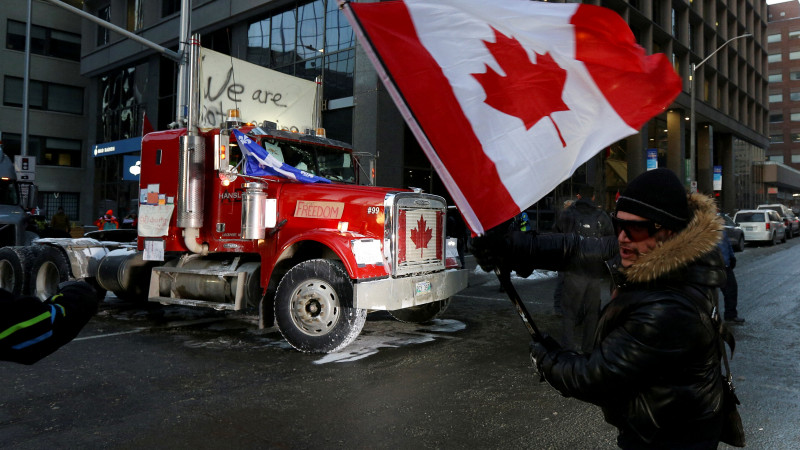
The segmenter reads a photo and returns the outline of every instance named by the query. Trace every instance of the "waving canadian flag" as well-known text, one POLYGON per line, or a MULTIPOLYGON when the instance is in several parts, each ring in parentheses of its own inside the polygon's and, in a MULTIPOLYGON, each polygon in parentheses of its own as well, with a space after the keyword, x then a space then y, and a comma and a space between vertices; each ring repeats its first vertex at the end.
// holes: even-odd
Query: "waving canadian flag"
POLYGON ((648 120, 665 109, 681 90, 681 80, 663 54, 647 56, 622 18, 610 9, 583 4, 555 4, 523 0, 405 0, 384 2, 345 4, 345 12, 393 99, 472 230, 478 234, 506 220, 538 201, 601 149, 637 131, 648 120))

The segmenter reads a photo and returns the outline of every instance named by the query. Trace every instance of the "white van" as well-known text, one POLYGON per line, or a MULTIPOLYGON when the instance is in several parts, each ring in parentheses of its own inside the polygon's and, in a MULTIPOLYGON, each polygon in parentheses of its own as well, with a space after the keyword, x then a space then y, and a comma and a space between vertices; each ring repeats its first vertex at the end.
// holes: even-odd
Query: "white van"
POLYGON ((771 209, 776 211, 783 220, 786 227, 786 236, 790 239, 800 234, 800 219, 795 215, 791 209, 781 204, 762 204, 757 206, 758 210, 771 209))
POLYGON ((739 210, 734 216, 734 222, 740 225, 744 233, 746 242, 768 242, 774 246, 776 242, 786 242, 786 228, 782 219, 779 217, 777 212, 771 209, 762 209, 758 210, 739 210))

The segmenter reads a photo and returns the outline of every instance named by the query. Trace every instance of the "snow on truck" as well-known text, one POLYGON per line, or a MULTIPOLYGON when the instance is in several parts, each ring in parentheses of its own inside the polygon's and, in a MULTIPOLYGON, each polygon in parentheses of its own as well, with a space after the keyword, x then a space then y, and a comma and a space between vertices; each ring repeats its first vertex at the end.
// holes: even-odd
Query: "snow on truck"
POLYGON ((43 299, 56 291, 58 283, 71 279, 84 279, 94 284, 103 295, 108 291, 123 299, 258 313, 260 328, 275 325, 294 348, 307 352, 335 352, 353 341, 361 331, 368 311, 385 310, 400 321, 425 323, 445 310, 452 296, 467 286, 467 271, 459 268, 454 239, 447 239, 446 225, 447 205, 442 197, 410 190, 356 185, 357 168, 353 152, 347 144, 320 136, 278 129, 267 122, 259 126, 238 124, 235 120, 217 127, 200 129, 192 125, 191 110, 187 127, 150 133, 142 139, 139 218, 136 242, 112 242, 114 233, 103 232, 94 238, 36 240, 33 246, 0 248, 0 286, 19 294, 35 295, 43 299), (310 177, 325 177, 331 182, 305 183, 273 174, 252 175, 248 168, 259 165, 234 136, 237 131, 267 151, 278 161, 310 177))

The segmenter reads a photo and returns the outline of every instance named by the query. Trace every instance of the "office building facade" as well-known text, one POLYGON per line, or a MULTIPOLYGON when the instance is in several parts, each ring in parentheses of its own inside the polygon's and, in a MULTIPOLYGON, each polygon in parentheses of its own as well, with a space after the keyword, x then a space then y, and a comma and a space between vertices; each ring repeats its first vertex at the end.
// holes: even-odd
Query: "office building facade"
POLYGON ((26 32, 28 0, 4 0, 0 13, 0 36, 4 43, 0 49, 0 88, 3 92, 0 107, 0 126, 4 152, 12 158, 23 153, 36 159, 35 182, 39 187, 38 205, 42 214, 49 218, 62 206, 72 221, 84 223, 90 221, 92 213, 92 184, 85 182, 93 177, 93 163, 86 148, 89 144, 86 124, 90 121, 88 87, 90 80, 80 74, 81 26, 76 17, 60 8, 38 1, 31 2, 31 41, 29 72, 27 146, 22 146, 25 110, 23 97, 26 65, 26 32))
MULTIPOLYGON (((770 144, 766 154, 769 163, 764 167, 783 174, 781 179, 794 178, 800 181, 800 3, 791 1, 768 5, 768 72, 770 113, 769 118, 769 136, 770 144)), ((777 201, 795 207, 800 206, 800 202, 796 200, 800 192, 793 184, 767 182, 765 188, 769 201, 777 201)))

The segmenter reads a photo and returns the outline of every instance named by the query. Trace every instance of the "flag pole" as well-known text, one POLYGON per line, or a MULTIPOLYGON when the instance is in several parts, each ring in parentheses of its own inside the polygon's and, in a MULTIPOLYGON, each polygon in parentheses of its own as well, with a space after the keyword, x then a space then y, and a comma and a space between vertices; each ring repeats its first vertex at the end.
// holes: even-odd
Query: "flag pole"
POLYGON ((442 181, 459 209, 470 230, 479 235, 483 234, 484 230, 474 211, 434 149, 426 134, 419 124, 413 113, 404 99, 369 38, 364 31, 361 22, 352 10, 349 1, 340 1, 339 6, 345 16, 351 24, 354 32, 366 54, 399 111, 442 181))
POLYGON ((512 283, 510 277, 510 270, 506 269, 502 270, 499 267, 494 269, 497 276, 504 291, 508 294, 509 298, 514 305, 520 317, 527 329, 533 341, 537 342, 543 340, 543 336, 533 320, 532 316, 524 305, 521 298, 512 283))

